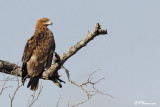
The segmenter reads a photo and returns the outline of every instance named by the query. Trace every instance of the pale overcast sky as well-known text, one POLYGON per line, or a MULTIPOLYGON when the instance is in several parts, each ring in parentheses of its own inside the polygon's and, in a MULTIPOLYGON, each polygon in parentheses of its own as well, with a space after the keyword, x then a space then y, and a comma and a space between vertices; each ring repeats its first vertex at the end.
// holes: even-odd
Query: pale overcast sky
MULTIPOLYGON (((42 17, 49 17, 54 25, 49 27, 52 31, 54 35, 56 43, 56 51, 61 55, 71 46, 75 45, 80 40, 85 37, 88 32, 92 30, 97 22, 100 22, 101 27, 108 30, 108 34, 97 37, 75 55, 69 59, 65 64, 65 67, 70 70, 71 78, 78 83, 84 82, 87 78, 88 75, 98 69, 102 69, 96 73, 94 80, 101 78, 106 78, 101 83, 97 85, 98 89, 102 90, 106 93, 111 95, 115 98, 108 97, 110 96, 97 95, 88 102, 78 107, 135 107, 135 101, 144 101, 147 103, 156 103, 156 105, 150 105, 146 107, 160 107, 160 0, 0 0, 0 51, 0 60, 3 60, 15 63, 20 65, 24 47, 28 38, 30 38, 34 32, 35 25, 37 20, 42 17)), ((59 107, 67 107, 69 101, 70 105, 76 104, 86 98, 85 93, 79 88, 68 83, 65 72, 60 69, 61 78, 67 82, 61 89, 50 81, 41 80, 44 87, 39 99, 32 107, 55 107, 60 95, 61 99, 59 103, 59 107)), ((33 92, 26 88, 26 84, 18 92, 13 103, 14 107, 26 107, 28 102, 29 97, 33 92)), ((10 103, 9 94, 13 94, 17 84, 16 82, 11 82, 6 85, 12 85, 15 87, 5 90, 4 92, 0 97, 0 105, 3 107, 10 107, 10 103)), ((1 80, 3 79, 3 75, 1 72, 0 75, 1 80)), ((0 87, 1 87, 3 82, 0 82, 0 87)))

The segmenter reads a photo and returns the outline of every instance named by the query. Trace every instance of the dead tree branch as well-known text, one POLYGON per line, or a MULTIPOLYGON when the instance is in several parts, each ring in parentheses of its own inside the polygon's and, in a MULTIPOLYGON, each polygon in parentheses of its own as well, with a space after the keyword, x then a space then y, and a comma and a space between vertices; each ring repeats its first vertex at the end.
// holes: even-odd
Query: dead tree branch
MULTIPOLYGON (((11 80, 10 79, 9 77, 10 77, 9 75, 4 81, 3 79, 4 82, 0 92, 0 96, 1 95, 3 91, 7 88, 11 88, 13 86, 6 86, 8 87, 5 86, 7 81, 11 80)), ((1 81, 2 81, 2 80, 1 79, 1 81)))
POLYGON ((60 63, 56 63, 51 66, 47 71, 43 72, 43 77, 46 79, 52 78, 54 75, 61 67, 65 62, 66 60, 72 56, 83 47, 87 45, 87 43, 94 39, 96 36, 103 34, 107 34, 107 30, 105 30, 101 29, 99 23, 97 23, 93 31, 88 33, 86 37, 82 40, 72 47, 69 48, 67 52, 63 54, 60 58, 60 63))
POLYGON ((75 107, 85 103, 89 100, 91 99, 87 99, 83 101, 71 106, 71 107, 75 107))
MULTIPOLYGON (((85 103, 89 100, 96 94, 106 95, 112 98, 115 98, 111 96, 111 95, 103 93, 103 92, 99 90, 94 86, 104 79, 105 78, 102 78, 94 82, 92 82, 93 77, 92 77, 95 73, 95 72, 99 71, 97 69, 96 71, 89 75, 87 81, 83 83, 79 84, 75 82, 70 79, 70 82, 83 90, 86 94, 88 98, 85 100, 76 104, 71 106, 72 107, 79 106, 80 104, 84 104, 85 103), (84 86, 88 87, 87 86, 91 85, 92 87, 92 89, 88 90, 84 88, 84 86)), ((63 68, 66 70, 68 69, 63 68)))
POLYGON ((29 98, 27 107, 31 107, 38 99, 43 89, 43 87, 41 83, 40 89, 37 96, 36 97, 36 92, 32 93, 34 94, 29 97, 31 98, 32 96, 32 99, 31 102, 29 98))
POLYGON ((57 103, 56 107, 58 107, 61 97, 62 96, 60 96, 57 102, 57 103))
MULTIPOLYGON (((52 65, 48 70, 44 71, 41 78, 46 80, 50 80, 54 81, 57 80, 61 82, 64 82, 55 75, 58 71, 63 65, 67 59, 68 59, 75 54, 82 48, 88 44, 86 43, 88 43, 92 40, 97 36, 107 34, 107 30, 105 29, 101 29, 100 25, 99 24, 98 22, 92 32, 88 32, 87 36, 83 39, 80 41, 75 45, 71 47, 59 58, 60 60, 52 64, 52 65)), ((18 76, 20 76, 21 78, 22 74, 21 67, 13 63, 12 63, 5 61, 0 60, 0 72, 13 75, 18 76)))
POLYGON ((12 107, 12 104, 16 94, 18 90, 23 84, 20 85, 18 77, 17 78, 17 87, 12 97, 9 95, 10 100, 11 104, 10 102, 10 107, 12 107))
MULTIPOLYGON (((103 78, 102 78, 94 82, 92 82, 93 76, 98 70, 101 70, 99 69, 89 75, 87 81, 83 83, 79 84, 75 82, 72 80, 71 79, 69 75, 69 72, 63 65, 62 68, 66 73, 70 83, 71 83, 80 88, 86 93, 87 97, 87 99, 85 99, 85 100, 71 106, 71 107, 75 107, 85 103, 90 100, 93 96, 97 94, 106 95, 112 98, 115 98, 111 96, 111 95, 103 93, 103 92, 99 90, 94 86, 103 80, 105 79, 103 78), (92 87, 91 88, 93 89, 88 90, 85 88, 84 87, 84 86, 88 87, 87 86, 91 85, 92 87)), ((57 103, 58 106, 59 101, 61 97, 61 95, 57 103)), ((68 107, 70 107, 69 102, 68 103, 68 107)), ((56 107, 58 107, 57 105, 56 107)))

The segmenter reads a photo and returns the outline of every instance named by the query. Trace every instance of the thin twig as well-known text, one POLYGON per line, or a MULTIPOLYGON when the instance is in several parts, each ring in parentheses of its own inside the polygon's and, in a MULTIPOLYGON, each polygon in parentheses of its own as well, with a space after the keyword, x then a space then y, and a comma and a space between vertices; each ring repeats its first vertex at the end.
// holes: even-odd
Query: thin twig
POLYGON ((70 107, 70 104, 68 100, 68 107, 70 107))
POLYGON ((73 107, 77 106, 86 102, 92 98, 93 96, 97 94, 97 93, 102 95, 106 95, 112 98, 113 98, 111 95, 102 93, 102 91, 99 91, 96 87, 95 89, 95 85, 102 81, 103 80, 105 79, 103 78, 102 78, 94 82, 92 82, 93 76, 97 71, 102 70, 100 69, 99 69, 95 71, 89 75, 87 81, 83 83, 79 84, 75 82, 72 80, 71 80, 69 72, 68 68, 67 70, 63 65, 62 68, 66 73, 69 81, 69 82, 82 89, 86 94, 88 98, 89 99, 87 99, 72 106, 73 107), (88 85, 92 85, 92 90, 87 90, 82 86, 87 86, 88 85))
POLYGON ((17 78, 17 87, 12 97, 11 97, 9 93, 10 103, 10 107, 12 107, 12 104, 16 94, 18 90, 23 84, 20 85, 18 77, 17 78))
POLYGON ((30 102, 30 98, 29 98, 27 107, 31 107, 38 99, 43 89, 43 87, 41 83, 40 89, 37 96, 36 97, 36 92, 32 93, 34 94, 29 97, 32 97, 32 100, 30 102))
POLYGON ((57 102, 57 103, 56 107, 58 107, 59 102, 61 98, 61 96, 60 96, 57 102))
POLYGON ((11 88, 13 86, 9 86, 5 87, 7 81, 9 81, 9 77, 11 76, 7 77, 4 81, 3 85, 1 89, 0 94, 1 95, 3 91, 7 88, 11 88))
POLYGON ((71 106, 72 107, 79 106, 80 104, 84 104, 85 103, 89 100, 91 99, 87 99, 83 101, 71 106))

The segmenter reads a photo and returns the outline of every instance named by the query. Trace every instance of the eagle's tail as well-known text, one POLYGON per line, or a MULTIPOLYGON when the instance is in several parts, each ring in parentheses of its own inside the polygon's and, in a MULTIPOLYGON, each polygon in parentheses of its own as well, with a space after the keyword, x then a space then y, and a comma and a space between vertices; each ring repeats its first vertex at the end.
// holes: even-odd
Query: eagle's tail
POLYGON ((28 89, 31 85, 31 88, 29 88, 33 91, 36 91, 38 89, 39 81, 39 77, 31 77, 29 82, 27 86, 28 89))

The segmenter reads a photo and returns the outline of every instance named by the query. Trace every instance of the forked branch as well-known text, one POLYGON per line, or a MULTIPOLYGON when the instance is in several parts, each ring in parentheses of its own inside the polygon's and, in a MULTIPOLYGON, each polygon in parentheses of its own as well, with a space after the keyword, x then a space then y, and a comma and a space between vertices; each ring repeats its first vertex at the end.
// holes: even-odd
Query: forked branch
POLYGON ((17 76, 17 87, 15 91, 14 92, 12 98, 9 94, 10 102, 10 107, 14 106, 13 105, 13 101, 17 92, 19 89, 23 84, 21 84, 20 85, 19 80, 17 76))
POLYGON ((8 88, 11 88, 13 86, 5 86, 7 81, 10 81, 11 80, 9 75, 5 80, 0 80, 0 81, 4 81, 4 82, 0 91, 0 95, 2 95, 3 91, 8 88))
MULTIPOLYGON (((115 98, 111 96, 112 95, 106 94, 104 93, 95 87, 95 85, 102 81, 104 78, 98 79, 98 80, 94 82, 92 81, 93 77, 93 75, 96 74, 94 73, 98 71, 97 69, 96 71, 89 75, 87 80, 86 81, 86 82, 79 84, 75 82, 73 80, 72 81, 70 77, 69 80, 72 84, 73 84, 82 89, 86 94, 88 98, 87 99, 76 104, 71 106, 72 107, 79 106, 79 105, 84 103, 91 99, 95 94, 107 95, 108 96, 112 98, 115 98), (89 87, 91 84, 91 88, 87 90, 88 89, 84 88, 84 86, 89 87)), ((69 74, 69 71, 65 68, 63 68, 66 72, 67 70, 66 74, 68 72, 69 74)))
POLYGON ((40 89, 36 97, 36 91, 32 94, 34 95, 31 95, 28 101, 28 103, 27 107, 31 107, 38 99, 43 89, 42 83, 40 86, 40 89), (30 100, 30 98, 31 98, 31 99, 30 100))

